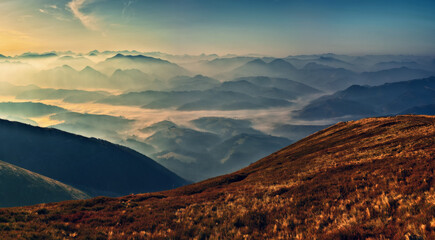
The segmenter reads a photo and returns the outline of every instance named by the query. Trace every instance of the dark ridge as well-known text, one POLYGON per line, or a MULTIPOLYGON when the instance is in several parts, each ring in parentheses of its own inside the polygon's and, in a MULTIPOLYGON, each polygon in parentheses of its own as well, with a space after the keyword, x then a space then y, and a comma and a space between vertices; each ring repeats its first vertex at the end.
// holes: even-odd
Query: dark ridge
POLYGON ((133 193, 148 192, 171 189, 186 184, 187 182, 149 158, 131 149, 102 140, 80 136, 54 129, 35 127, 15 122, 0 120, 0 159, 13 164, 73 186, 94 196, 99 195, 118 196, 133 193))

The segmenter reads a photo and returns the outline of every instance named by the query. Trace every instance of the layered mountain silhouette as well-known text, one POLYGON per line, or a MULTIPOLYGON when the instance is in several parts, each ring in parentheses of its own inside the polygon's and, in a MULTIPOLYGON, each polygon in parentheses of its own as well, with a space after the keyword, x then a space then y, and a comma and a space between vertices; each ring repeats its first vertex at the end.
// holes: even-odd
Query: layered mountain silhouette
POLYGON ((78 238, 98 238, 136 236, 140 238, 221 238, 234 239, 244 235, 254 239, 274 238, 331 239, 364 239, 376 236, 392 239, 406 236, 410 239, 433 239, 432 222, 433 218, 431 197, 433 193, 435 158, 435 116, 398 116, 396 117, 372 118, 340 123, 318 132, 262 159, 239 171, 173 190, 155 193, 131 195, 120 198, 97 198, 88 200, 12 209, 0 212, 0 219, 9 226, 14 226, 14 231, 2 231, 2 238, 12 239, 18 234, 30 234, 35 237, 66 237, 72 234, 78 238))
POLYGON ((110 74, 114 72, 115 70, 120 69, 124 70, 129 69, 137 69, 151 76, 167 79, 179 75, 189 75, 188 71, 178 65, 162 59, 141 55, 124 55, 120 53, 112 57, 106 59, 106 60, 95 65, 95 68, 105 73, 110 74))
POLYGON ((49 126, 61 130, 69 132, 73 132, 84 136, 91 137, 106 139, 113 141, 119 140, 118 132, 126 130, 130 128, 135 121, 121 117, 114 116, 108 115, 87 114, 72 112, 62 112, 54 115, 49 116, 49 119, 57 121, 59 123, 49 126))
POLYGON ((55 67, 66 65, 70 66, 76 69, 84 69, 89 66, 93 66, 95 63, 89 59, 83 56, 74 56, 67 55, 60 57, 55 61, 50 64, 50 66, 55 67))
POLYGON ((375 64, 374 67, 374 68, 378 70, 382 70, 398 68, 407 67, 405 68, 420 69, 421 67, 421 65, 414 61, 389 61, 385 62, 380 62, 375 64))
POLYGON ((216 87, 220 85, 220 83, 218 80, 201 75, 197 75, 193 77, 185 76, 178 76, 168 80, 168 84, 167 89, 172 90, 182 91, 197 90, 205 90, 210 89, 216 87))
POLYGON ((291 143, 289 139, 267 135, 262 133, 260 134, 252 134, 242 133, 228 139, 211 149, 211 155, 215 157, 218 162, 222 165, 218 171, 222 174, 229 172, 235 171, 252 163, 257 159, 261 158, 291 143))
POLYGON ((56 202, 68 200, 73 200, 89 198, 89 196, 83 192, 72 187, 64 184, 57 181, 13 165, 2 161, 0 161, 0 207, 11 207, 37 204, 41 203, 56 202))
POLYGON ((214 79, 198 75, 192 78, 188 77, 177 77, 169 80, 170 89, 175 89, 177 90, 155 91, 131 92, 105 98, 97 101, 103 103, 117 105, 126 105, 141 106, 145 108, 157 109, 168 108, 175 108, 179 110, 205 110, 209 109, 224 110, 255 109, 290 106, 289 100, 294 100, 300 97, 322 93, 320 91, 302 83, 282 78, 256 77, 245 77, 221 83, 214 79), (196 90, 186 90, 188 89, 198 89, 196 90))
POLYGON ((224 138, 230 138, 237 135, 244 133, 249 134, 262 134, 261 132, 253 128, 251 121, 247 120, 235 119, 230 118, 214 117, 203 117, 191 121, 195 126, 203 130, 207 131, 212 132, 221 136, 224 138))
POLYGON ((67 110, 60 107, 34 102, 0 102, 0 114, 5 115, 9 115, 21 117, 39 117, 47 115, 66 112, 67 110))
POLYGON ((229 78, 260 76, 264 76, 274 78, 285 78, 294 80, 325 91, 330 91, 344 88, 356 83, 358 83, 361 77, 356 73, 348 69, 332 67, 312 62, 307 63, 306 66, 299 69, 295 67, 290 63, 282 59, 275 59, 268 63, 261 59, 256 59, 223 75, 224 77, 229 78))
POLYGON ((408 68, 409 67, 401 67, 399 68, 393 68, 379 71, 375 72, 365 72, 361 74, 365 80, 364 83, 370 85, 380 85, 385 83, 389 83, 403 81, 411 79, 415 79, 424 78, 433 75, 433 73, 424 70, 408 68))
POLYGON ((96 196, 101 195, 118 196, 133 193, 157 191, 172 188, 186 184, 186 181, 142 154, 127 148, 94 138, 88 138, 53 129, 34 127, 19 123, 0 120, 0 158, 4 161, 43 175, 80 189, 90 195, 96 196))
POLYGON ((236 56, 238 57, 217 58, 210 60, 208 60, 200 61, 195 68, 202 72, 206 74, 214 75, 219 74, 223 72, 228 72, 245 64, 255 59, 254 57, 240 56, 236 56))
POLYGON ((47 58, 59 56, 54 52, 52 52, 42 53, 42 54, 30 52, 27 52, 22 54, 16 57, 19 58, 47 58))
MULTIPOLYGON (((317 90, 306 85, 294 82, 294 85, 298 86, 284 88, 278 87, 274 87, 273 88, 274 84, 269 84, 272 86, 266 86, 253 83, 257 78, 251 78, 247 79, 243 79, 232 81, 224 82, 219 87, 214 89, 225 91, 234 91, 243 93, 251 96, 272 98, 293 100, 301 96, 308 95, 321 92, 317 90)), ((286 81, 286 79, 281 80, 286 81)), ((287 80, 289 82, 291 80, 287 80)))
MULTIPOLYGON (((239 120, 227 118, 215 117, 206 117, 193 120, 190 123, 197 127, 194 129, 178 125, 170 121, 162 121, 142 129, 140 131, 151 136, 141 141, 135 140, 136 147, 151 156, 159 163, 183 177, 190 180, 197 181, 239 169, 251 163, 257 159, 265 156, 289 144, 291 141, 285 138, 271 136, 252 128, 252 123, 248 120, 239 120)), ((131 140, 129 144, 134 144, 131 140)))
POLYGON ((125 90, 134 89, 160 89, 161 87, 158 81, 157 81, 152 77, 145 73, 137 69, 116 69, 111 76, 108 81, 108 85, 112 88, 125 90))
POLYGON ((0 82, 0 95, 16 95, 22 92, 23 91, 28 91, 38 89, 40 88, 34 85, 21 86, 17 86, 7 82, 0 82))
POLYGON ((355 85, 350 87, 345 90, 337 92, 333 94, 319 98, 313 101, 301 110, 297 112, 298 117, 306 119, 319 119, 339 117, 350 116, 356 117, 395 114, 400 113, 410 108, 432 104, 435 100, 435 76, 428 78, 393 83, 389 83, 379 86, 363 86, 355 85))
POLYGON ((38 88, 36 89, 24 90, 17 93, 16 97, 17 99, 36 100, 45 100, 60 99, 64 101, 70 103, 82 103, 91 102, 108 97, 109 93, 102 91, 94 91, 74 90, 64 89, 42 88, 38 88))
POLYGON ((78 89, 89 88, 103 88, 107 87, 107 76, 96 70, 90 67, 86 67, 80 71, 78 71, 71 67, 67 65, 56 67, 51 69, 38 72, 33 78, 34 83, 41 87, 58 88, 74 88, 78 89))
POLYGON ((112 96, 100 100, 97 102, 115 105, 123 105, 142 106, 143 108, 154 109, 166 109, 164 108, 183 110, 183 111, 200 110, 229 110, 252 109, 263 109, 265 108, 291 106, 290 102, 284 99, 271 98, 267 97, 256 97, 242 93, 233 91, 226 91, 219 89, 209 89, 211 90, 199 91, 155 91, 133 92, 112 96))
POLYGON ((250 61, 243 65, 231 71, 224 75, 230 76, 231 78, 238 77, 258 76, 281 77, 287 78, 292 77, 297 73, 297 69, 293 65, 286 61, 282 59, 275 59, 268 63, 261 59, 257 59, 250 61))
MULTIPOLYGON (((395 82, 428 77, 434 74, 433 68, 416 63, 412 65, 404 64, 397 66, 393 64, 390 68, 386 67, 381 70, 369 64, 368 71, 359 72, 360 69, 364 69, 364 64, 354 64, 349 61, 353 60, 349 56, 327 55, 322 55, 317 58, 315 54, 310 56, 291 57, 284 59, 272 59, 269 63, 262 59, 256 59, 248 62, 243 65, 223 74, 217 75, 228 79, 240 77, 258 76, 277 77, 292 79, 324 91, 330 92, 344 89, 354 84, 371 85, 379 85, 390 82, 395 82), (301 65, 297 68, 290 63, 301 65), (347 59, 342 61, 340 58, 347 59)), ((367 57, 369 62, 377 64, 376 58, 367 57)))

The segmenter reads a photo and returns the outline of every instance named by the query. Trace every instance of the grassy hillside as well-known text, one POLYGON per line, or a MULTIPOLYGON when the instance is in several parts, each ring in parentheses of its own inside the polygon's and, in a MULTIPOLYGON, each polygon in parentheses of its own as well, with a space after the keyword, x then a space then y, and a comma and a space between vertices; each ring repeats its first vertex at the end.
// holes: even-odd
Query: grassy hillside
POLYGON ((237 172, 165 192, 131 195, 119 198, 99 198, 0 210, 0 233, 4 239, 29 238, 123 239, 209 239, 367 239, 435 239, 435 196, 434 192, 435 148, 435 116, 399 116, 398 117, 372 118, 356 121, 339 123, 299 141, 237 172))
POLYGON ((0 161, 0 207, 22 206, 50 202, 56 202, 68 200, 89 198, 89 196, 81 191, 59 182, 49 178, 2 161, 0 161))

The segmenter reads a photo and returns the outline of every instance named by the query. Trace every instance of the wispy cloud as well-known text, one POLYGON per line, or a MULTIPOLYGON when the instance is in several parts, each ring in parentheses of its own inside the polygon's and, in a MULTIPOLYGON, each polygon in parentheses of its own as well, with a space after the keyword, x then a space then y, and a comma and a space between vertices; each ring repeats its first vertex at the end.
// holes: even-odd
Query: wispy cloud
POLYGON ((122 11, 122 15, 124 15, 131 5, 137 1, 138 0, 129 0, 124 2, 124 7, 122 11))
POLYGON ((80 20, 81 23, 87 28, 91 30, 98 31, 99 29, 97 24, 97 20, 93 15, 87 14, 84 13, 80 11, 89 1, 87 0, 72 0, 72 1, 67 4, 67 5, 72 12, 75 17, 80 20))
POLYGON ((45 5, 44 8, 40 8, 39 11, 41 13, 49 15, 60 21, 71 21, 71 20, 65 17, 65 15, 64 10, 59 8, 55 5, 45 5))

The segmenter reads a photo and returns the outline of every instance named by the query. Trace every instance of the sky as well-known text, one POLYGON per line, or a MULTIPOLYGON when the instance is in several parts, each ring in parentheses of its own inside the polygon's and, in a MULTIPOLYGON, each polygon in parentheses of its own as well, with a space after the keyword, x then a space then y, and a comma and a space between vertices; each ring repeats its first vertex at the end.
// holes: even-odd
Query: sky
POLYGON ((376 0, 198 0, 0 0, 0 54, 13 55, 28 52, 66 51, 85 52, 93 50, 122 50, 155 51, 177 54, 199 54, 203 53, 232 54, 248 54, 252 53, 283 57, 288 55, 326 53, 331 52, 341 54, 408 54, 431 55, 435 54, 435 0, 398 0, 394 1, 376 0))

